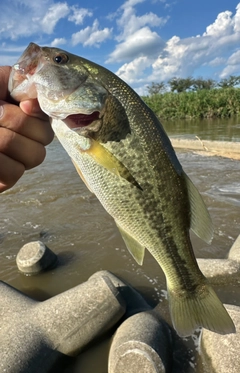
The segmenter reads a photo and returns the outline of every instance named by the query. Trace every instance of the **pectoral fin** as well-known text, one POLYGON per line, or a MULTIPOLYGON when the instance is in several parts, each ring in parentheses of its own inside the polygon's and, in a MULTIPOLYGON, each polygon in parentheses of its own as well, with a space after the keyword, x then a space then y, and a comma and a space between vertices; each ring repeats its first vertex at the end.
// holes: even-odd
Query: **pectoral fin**
POLYGON ((109 151, 101 144, 95 140, 91 139, 91 145, 89 149, 85 151, 88 154, 100 165, 102 166, 115 175, 120 177, 126 180, 137 187, 138 188, 142 190, 142 189, 130 172, 121 161, 120 161, 109 151))
POLYGON ((127 247, 130 253, 139 265, 142 265, 143 263, 144 256, 145 252, 145 248, 137 241, 130 235, 117 224, 117 226, 127 247))
POLYGON ((83 175, 80 169, 74 160, 71 158, 72 161, 74 166, 75 166, 77 172, 84 183, 91 193, 93 193, 89 185, 83 175))
POLYGON ((210 243, 213 237, 213 226, 210 215, 202 198, 200 194, 197 189, 187 175, 184 172, 184 176, 187 187, 191 211, 191 228, 197 236, 204 240, 205 242, 210 243))

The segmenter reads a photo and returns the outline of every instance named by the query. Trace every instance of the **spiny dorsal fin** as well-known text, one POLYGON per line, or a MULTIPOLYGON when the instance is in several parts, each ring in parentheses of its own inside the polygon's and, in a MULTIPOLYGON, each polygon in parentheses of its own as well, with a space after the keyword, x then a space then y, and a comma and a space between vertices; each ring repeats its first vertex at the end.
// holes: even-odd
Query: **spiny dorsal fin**
POLYGON ((139 265, 142 265, 143 263, 144 256, 145 252, 145 248, 143 246, 124 230, 116 223, 118 228, 127 247, 130 253, 139 265))
POLYGON ((213 226, 210 215, 202 198, 200 194, 197 189, 187 175, 183 171, 183 175, 185 179, 188 191, 191 213, 191 228, 197 236, 204 240, 205 242, 210 243, 213 237, 213 226))

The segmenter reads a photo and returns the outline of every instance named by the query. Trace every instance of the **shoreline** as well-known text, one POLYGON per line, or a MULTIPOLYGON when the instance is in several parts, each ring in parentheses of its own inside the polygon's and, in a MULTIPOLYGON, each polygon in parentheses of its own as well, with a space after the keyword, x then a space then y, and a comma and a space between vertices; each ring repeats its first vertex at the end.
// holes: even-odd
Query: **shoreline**
POLYGON ((199 152, 200 155, 207 156, 219 156, 236 160, 240 160, 240 142, 217 141, 203 140, 199 139, 201 138, 196 137, 196 139, 192 139, 180 138, 170 137, 170 140, 175 150, 176 149, 180 149, 193 150, 199 152))

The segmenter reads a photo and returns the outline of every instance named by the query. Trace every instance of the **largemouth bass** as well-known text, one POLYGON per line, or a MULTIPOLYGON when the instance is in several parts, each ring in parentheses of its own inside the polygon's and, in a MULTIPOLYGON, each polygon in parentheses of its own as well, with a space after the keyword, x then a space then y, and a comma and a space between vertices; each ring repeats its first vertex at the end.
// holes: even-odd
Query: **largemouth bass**
POLYGON ((70 156, 80 176, 89 189, 94 193, 107 211, 114 219, 130 252, 139 264, 143 263, 145 248, 147 248, 160 265, 166 277, 171 318, 174 327, 180 336, 191 335, 197 327, 203 327, 222 334, 235 332, 235 328, 230 316, 198 267, 193 251, 189 235, 190 227, 201 238, 209 242, 212 236, 212 225, 208 212, 198 191, 184 172, 171 145, 170 141, 159 121, 151 110, 129 86, 110 71, 90 61, 56 48, 40 47, 32 42, 12 69, 9 84, 9 89, 13 98, 18 101, 36 97, 43 111, 52 118, 52 126, 58 138, 70 156))

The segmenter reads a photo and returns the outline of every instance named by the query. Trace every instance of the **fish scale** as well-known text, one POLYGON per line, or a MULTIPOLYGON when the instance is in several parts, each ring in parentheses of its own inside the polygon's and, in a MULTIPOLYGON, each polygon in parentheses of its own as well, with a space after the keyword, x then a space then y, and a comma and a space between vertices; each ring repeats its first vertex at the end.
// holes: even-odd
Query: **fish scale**
MULTIPOLYGON (((212 288, 199 269, 193 251, 189 235, 190 228, 200 237, 209 242, 212 236, 212 224, 204 203, 199 193, 182 169, 165 131, 155 115, 132 89, 112 72, 90 61, 56 48, 40 47, 32 42, 12 69, 9 82, 9 89, 13 98, 20 101, 35 94, 43 111, 52 118, 52 128, 71 158, 80 176, 87 186, 97 197, 107 211, 114 219, 130 252, 139 264, 143 264, 145 248, 149 250, 164 271, 167 282, 169 305, 173 325, 179 335, 184 336, 192 334, 197 327, 204 327, 221 334, 231 333, 235 331, 233 322, 212 288), (69 125, 72 116, 83 115, 90 115, 95 112, 99 112, 99 118, 88 125, 82 125, 74 131, 73 124, 69 125), (39 61, 34 74, 29 74, 31 67, 31 56, 35 64, 39 61)), ((85 123, 91 122, 90 117, 85 123)))

